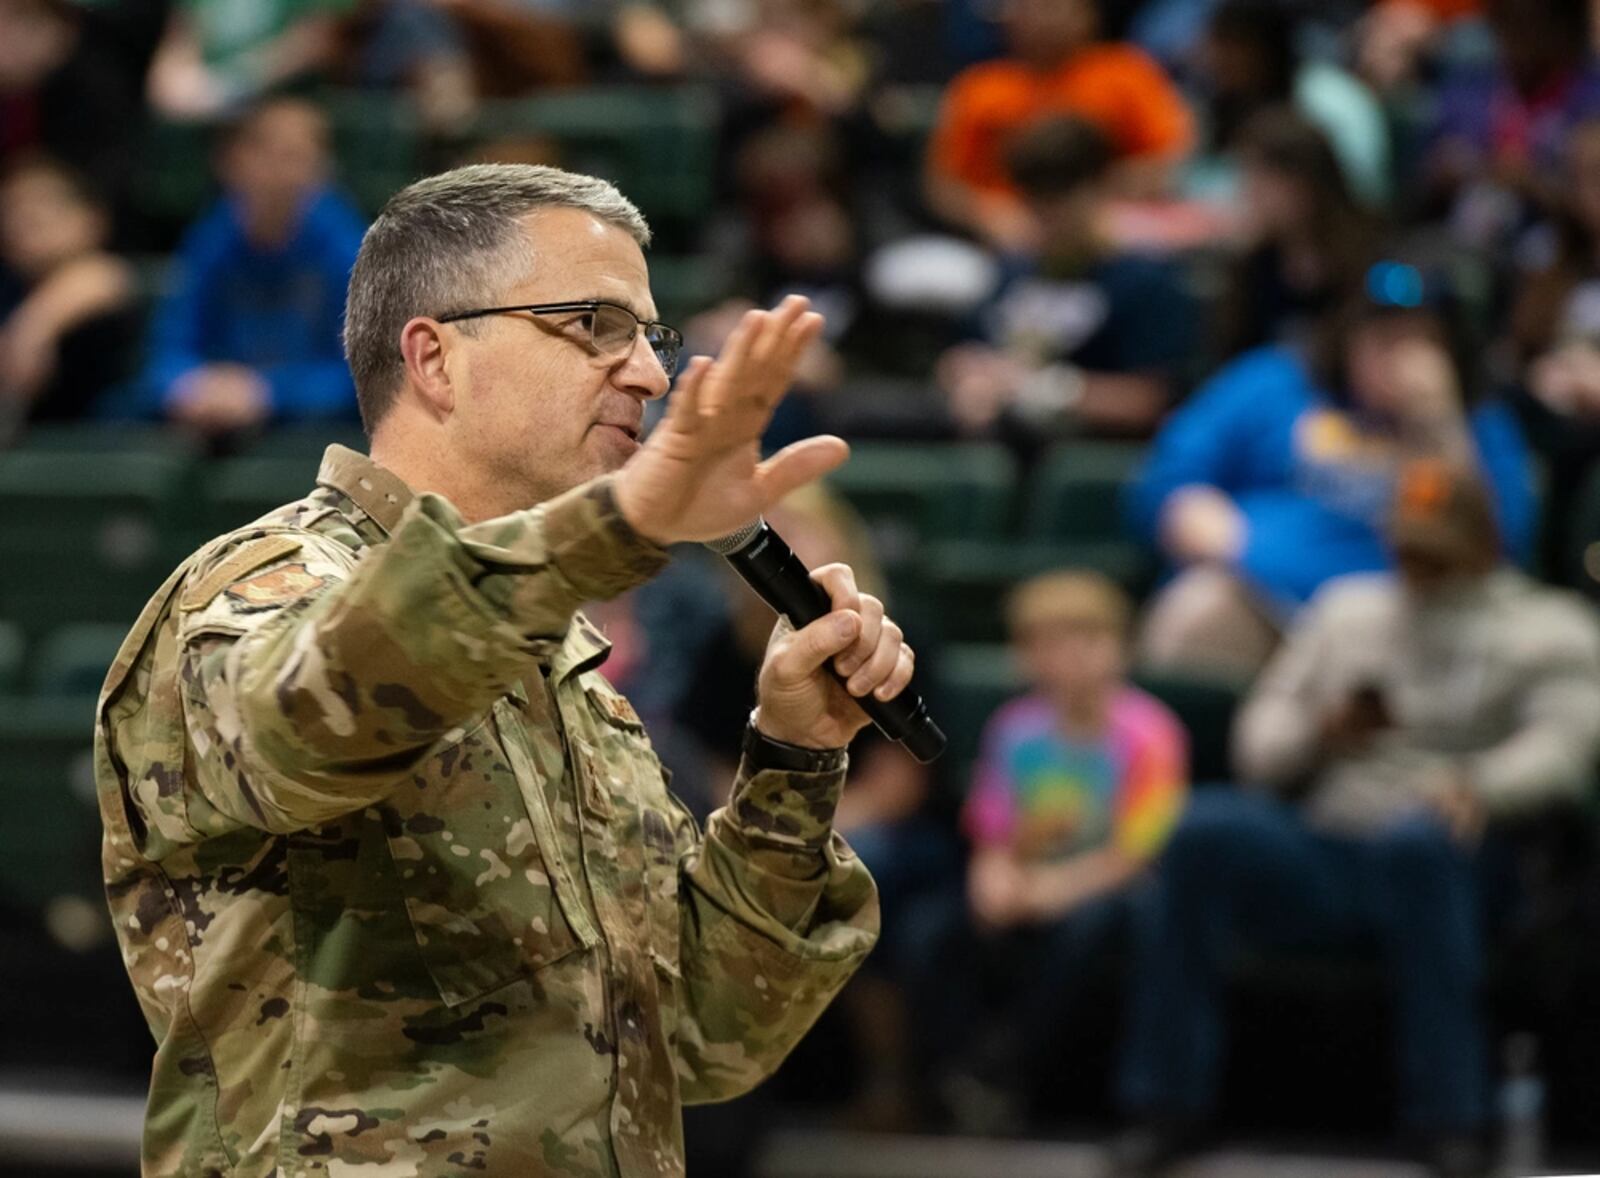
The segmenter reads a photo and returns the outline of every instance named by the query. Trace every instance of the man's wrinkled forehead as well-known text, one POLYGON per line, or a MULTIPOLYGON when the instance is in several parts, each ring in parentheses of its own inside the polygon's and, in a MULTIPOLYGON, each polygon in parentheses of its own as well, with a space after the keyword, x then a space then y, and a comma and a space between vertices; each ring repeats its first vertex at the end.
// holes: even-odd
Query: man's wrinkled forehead
POLYGON ((656 318, 656 308, 650 292, 647 264, 641 247, 626 230, 584 210, 562 207, 535 210, 520 218, 528 245, 528 267, 511 289, 512 301, 545 302, 602 299, 624 305, 642 319, 656 318))

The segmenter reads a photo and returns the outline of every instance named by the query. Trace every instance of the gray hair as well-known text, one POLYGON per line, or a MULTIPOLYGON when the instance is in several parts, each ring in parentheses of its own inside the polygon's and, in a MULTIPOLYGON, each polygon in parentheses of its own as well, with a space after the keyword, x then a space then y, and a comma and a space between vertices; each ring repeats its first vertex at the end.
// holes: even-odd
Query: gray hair
MULTIPOLYGON (((520 164, 478 164, 419 180, 392 196, 365 235, 349 281, 343 337, 345 356, 353 377, 363 423, 369 435, 397 397, 404 371, 399 339, 404 324, 417 315, 440 316, 480 304, 533 265, 518 219, 542 207, 580 208, 629 233, 642 247, 648 245, 651 231, 639 210, 608 181, 551 167, 520 164)), ((465 321, 462 330, 476 330, 472 321, 465 321)))

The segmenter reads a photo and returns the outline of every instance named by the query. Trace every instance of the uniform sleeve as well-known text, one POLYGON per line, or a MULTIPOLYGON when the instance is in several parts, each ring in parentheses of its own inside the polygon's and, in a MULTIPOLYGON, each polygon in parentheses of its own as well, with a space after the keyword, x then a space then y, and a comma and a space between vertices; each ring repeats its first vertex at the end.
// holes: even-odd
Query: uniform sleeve
POLYGON ((687 854, 680 910, 683 989, 677 1039, 678 1071, 686 1104, 728 1100, 749 1090, 771 1074, 823 1011, 875 944, 879 925, 877 890, 865 866, 831 827, 845 772, 803 773, 753 768, 748 761, 742 762, 730 802, 710 818, 703 843, 687 854))
MULTIPOLYGON (((359 561, 324 537, 304 533, 302 549, 211 594, 185 595, 180 626, 185 723, 198 761, 198 780, 211 805, 240 822, 278 833, 313 826, 379 800, 441 740, 482 712, 542 655, 554 651, 581 601, 612 596, 645 579, 665 564, 666 554, 634 533, 617 510, 609 479, 599 479, 531 510, 466 527, 445 500, 426 494, 411 504, 389 542, 366 551, 359 561)), ((202 589, 220 566, 214 563, 195 578, 202 589)))

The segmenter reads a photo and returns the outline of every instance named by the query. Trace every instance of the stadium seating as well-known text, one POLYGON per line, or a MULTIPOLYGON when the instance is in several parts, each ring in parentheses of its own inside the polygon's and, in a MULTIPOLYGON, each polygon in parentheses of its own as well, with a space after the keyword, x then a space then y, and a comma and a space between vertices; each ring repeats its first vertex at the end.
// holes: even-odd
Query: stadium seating
POLYGON ((999 445, 942 443, 916 444, 867 443, 854 447, 850 461, 829 477, 829 484, 865 518, 879 559, 890 569, 913 560, 921 546, 933 540, 1001 538, 1009 527, 1016 490, 1016 466, 1011 454, 999 445))
POLYGON ((8 558, 0 564, 0 614, 33 635, 74 619, 129 623, 170 566, 193 465, 186 453, 156 449, 53 450, 29 447, 0 456, 0 547, 8 558))

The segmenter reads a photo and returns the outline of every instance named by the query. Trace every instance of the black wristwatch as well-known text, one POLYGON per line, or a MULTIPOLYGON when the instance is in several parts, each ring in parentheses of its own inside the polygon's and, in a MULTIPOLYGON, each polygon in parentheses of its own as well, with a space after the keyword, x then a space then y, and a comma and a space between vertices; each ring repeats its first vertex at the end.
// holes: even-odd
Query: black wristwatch
POLYGON ((759 731, 753 720, 746 725, 742 746, 743 757, 752 769, 814 774, 838 772, 845 766, 846 748, 810 748, 774 739, 759 731))

